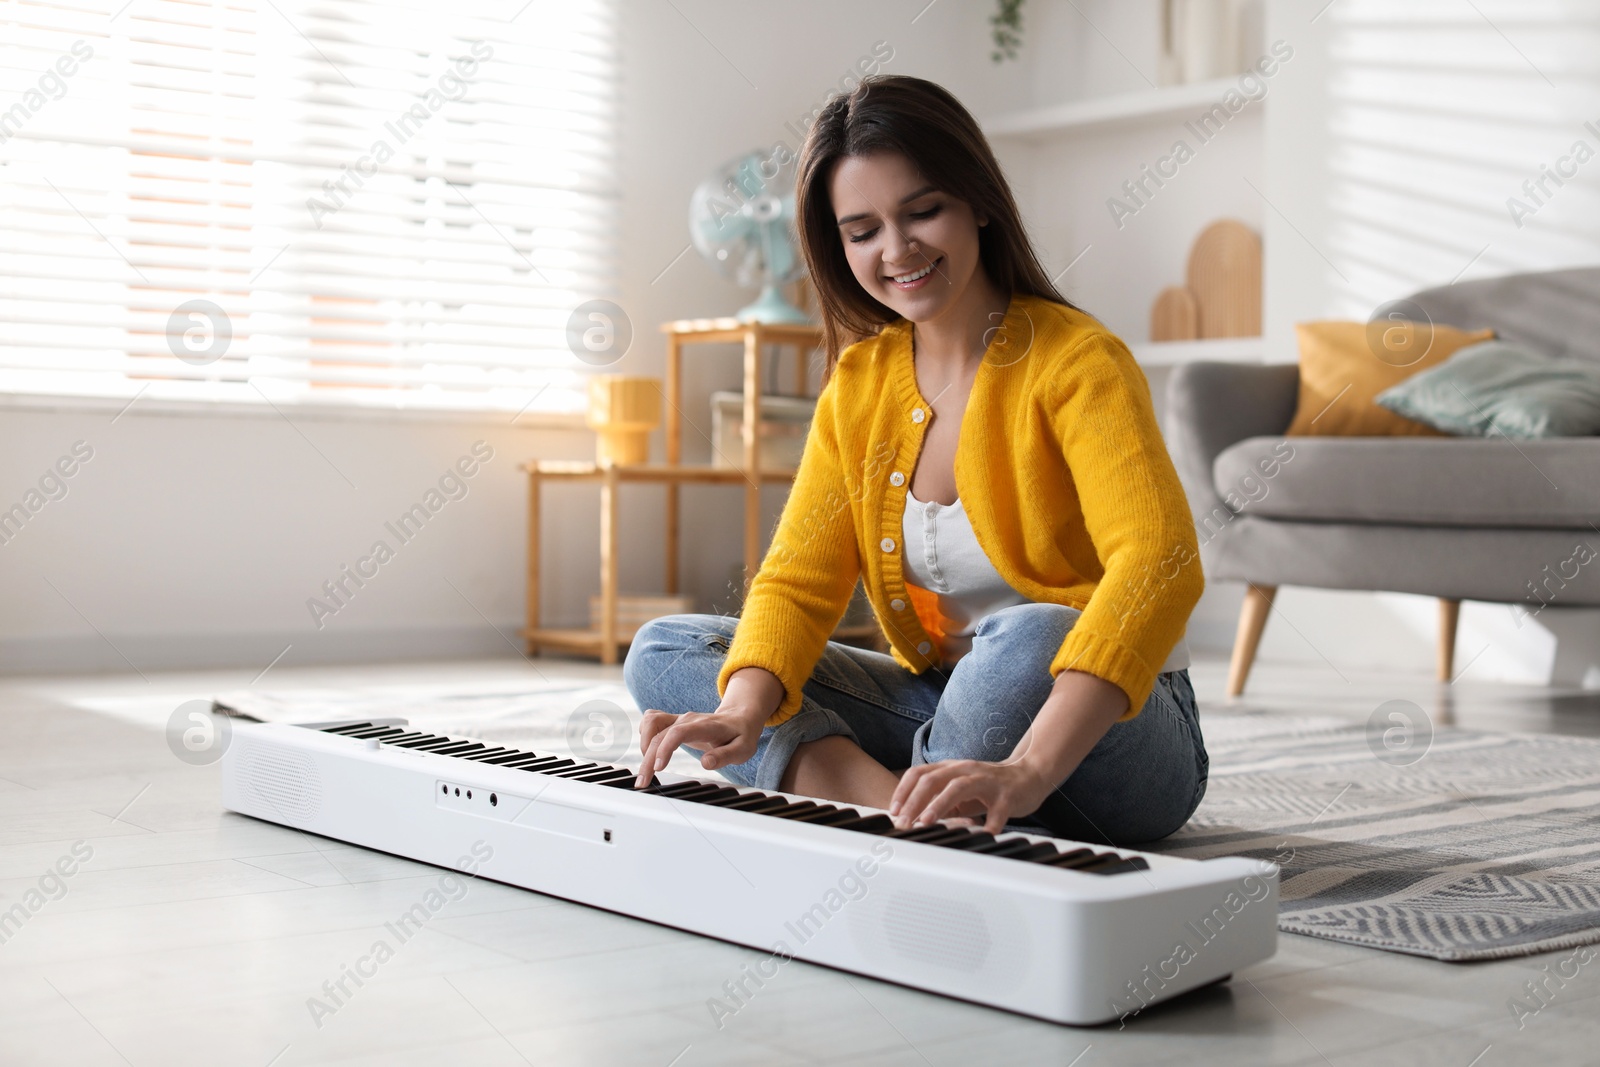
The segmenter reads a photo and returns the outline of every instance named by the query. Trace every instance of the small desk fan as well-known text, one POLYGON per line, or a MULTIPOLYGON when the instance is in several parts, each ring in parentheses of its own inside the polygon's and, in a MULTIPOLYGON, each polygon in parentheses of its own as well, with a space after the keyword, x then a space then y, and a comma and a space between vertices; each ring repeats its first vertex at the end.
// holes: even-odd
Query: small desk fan
POLYGON ((694 246, 719 272, 743 285, 762 285, 760 296, 735 314, 740 321, 770 323, 810 323, 810 317, 786 299, 779 286, 804 276, 806 266, 797 254, 793 225, 795 213, 794 191, 795 163, 792 155, 781 166, 757 150, 732 159, 700 183, 691 197, 689 225, 694 246))

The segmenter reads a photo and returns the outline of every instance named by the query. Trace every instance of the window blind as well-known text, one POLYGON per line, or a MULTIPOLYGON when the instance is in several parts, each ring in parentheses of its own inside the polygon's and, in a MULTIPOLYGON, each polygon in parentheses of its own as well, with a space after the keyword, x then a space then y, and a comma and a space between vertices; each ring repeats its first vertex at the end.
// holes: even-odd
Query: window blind
POLYGON ((190 400, 571 412, 582 408, 583 368, 567 342, 569 316, 585 301, 615 297, 618 208, 615 149, 618 68, 614 0, 498 0, 259 0, 38 3, 0 0, 0 390, 11 393, 190 400))

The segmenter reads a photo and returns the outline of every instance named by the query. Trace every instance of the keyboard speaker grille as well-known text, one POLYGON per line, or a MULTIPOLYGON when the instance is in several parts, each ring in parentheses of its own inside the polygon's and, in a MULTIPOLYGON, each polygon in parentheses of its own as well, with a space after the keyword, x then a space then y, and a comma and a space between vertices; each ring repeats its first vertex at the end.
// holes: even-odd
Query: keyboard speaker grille
POLYGON ((991 935, 982 912, 971 903, 946 899, 913 892, 902 892, 894 895, 884 910, 882 921, 887 942, 900 956, 920 962, 942 965, 969 972, 981 970, 993 947, 991 935))
POLYGON ((886 956, 917 969, 932 967, 980 980, 986 989, 1007 985, 1027 971, 1028 946, 1024 924, 1012 908, 996 900, 982 901, 899 888, 883 894, 871 895, 852 905, 850 929, 857 948, 880 962, 886 956))
POLYGON ((239 756, 240 783, 245 796, 261 805, 275 817, 294 822, 306 822, 315 817, 320 810, 322 791, 320 776, 313 761, 303 753, 281 752, 250 744, 239 756))

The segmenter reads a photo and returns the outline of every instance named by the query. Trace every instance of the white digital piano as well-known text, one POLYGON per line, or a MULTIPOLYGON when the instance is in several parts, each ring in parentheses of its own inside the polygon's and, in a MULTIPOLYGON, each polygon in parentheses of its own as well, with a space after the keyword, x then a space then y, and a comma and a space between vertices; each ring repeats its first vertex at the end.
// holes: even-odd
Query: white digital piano
POLYGON ((297 725, 236 721, 222 761, 223 807, 234 812, 427 863, 451 868, 465 856, 480 857, 474 875, 766 951, 1062 1023, 1090 1025, 1124 1018, 1274 955, 1277 930, 1277 867, 1244 858, 1190 860, 1031 835, 943 825, 898 831, 885 813, 667 774, 640 791, 629 769, 408 729, 400 718, 297 725))

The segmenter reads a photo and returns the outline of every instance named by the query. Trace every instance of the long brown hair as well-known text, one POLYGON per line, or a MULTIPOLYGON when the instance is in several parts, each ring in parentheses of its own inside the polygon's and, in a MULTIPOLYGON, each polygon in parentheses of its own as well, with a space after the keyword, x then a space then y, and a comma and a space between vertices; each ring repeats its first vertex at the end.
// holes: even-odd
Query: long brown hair
POLYGON ((980 264, 1001 292, 1033 295, 1076 308, 1058 292, 1032 249, 1009 186, 987 140, 973 117, 950 92, 932 81, 904 75, 874 75, 864 78, 851 93, 830 100, 815 119, 802 148, 796 176, 796 209, 800 244, 821 312, 826 361, 821 381, 828 382, 844 347, 869 336, 902 316, 867 293, 854 276, 846 257, 827 185, 836 160, 887 151, 903 154, 932 186, 965 202, 989 221, 979 229, 980 264))

